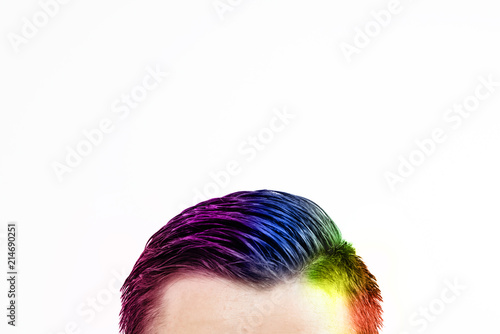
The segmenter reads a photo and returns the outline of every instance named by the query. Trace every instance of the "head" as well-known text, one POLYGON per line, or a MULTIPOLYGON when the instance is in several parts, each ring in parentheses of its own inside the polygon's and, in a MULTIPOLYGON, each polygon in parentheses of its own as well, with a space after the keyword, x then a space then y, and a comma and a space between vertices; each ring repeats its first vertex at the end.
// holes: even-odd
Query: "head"
POLYGON ((172 219, 150 238, 122 288, 122 304, 120 323, 121 332, 125 334, 146 334, 273 333, 376 334, 382 326, 381 294, 375 279, 349 242, 344 241, 335 223, 319 206, 306 198, 279 191, 259 190, 236 192, 223 197, 210 199, 186 209, 172 219))

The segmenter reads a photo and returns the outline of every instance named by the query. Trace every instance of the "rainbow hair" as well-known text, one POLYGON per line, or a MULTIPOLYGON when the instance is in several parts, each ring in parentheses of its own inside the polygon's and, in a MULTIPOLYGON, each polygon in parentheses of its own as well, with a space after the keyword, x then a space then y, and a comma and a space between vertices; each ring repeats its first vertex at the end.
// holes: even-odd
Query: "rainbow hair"
POLYGON ((120 332, 126 334, 146 334, 159 313, 162 288, 170 277, 182 273, 193 273, 221 277, 261 289, 270 288, 293 278, 304 277, 314 284, 334 287, 337 292, 346 297, 349 307, 349 312, 354 329, 358 334, 376 334, 382 326, 381 294, 375 278, 369 271, 350 243, 344 241, 338 228, 331 218, 316 204, 306 198, 279 191, 267 190, 235 192, 219 198, 210 199, 183 210, 151 237, 121 289, 122 308, 120 312, 120 332))

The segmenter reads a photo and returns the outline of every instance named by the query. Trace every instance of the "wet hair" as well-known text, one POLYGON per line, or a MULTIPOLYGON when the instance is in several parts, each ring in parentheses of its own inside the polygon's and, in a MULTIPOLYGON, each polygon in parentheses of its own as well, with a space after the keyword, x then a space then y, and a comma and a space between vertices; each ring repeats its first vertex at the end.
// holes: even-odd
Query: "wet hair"
POLYGON ((294 278, 303 277, 323 287, 330 287, 346 298, 352 323, 357 334, 376 334, 382 326, 381 294, 375 278, 370 272, 351 244, 343 240, 339 229, 327 213, 311 200, 284 192, 263 189, 254 191, 238 191, 222 197, 206 200, 184 210, 173 218, 150 238, 121 289, 122 308, 120 312, 120 332, 126 334, 149 334, 153 324, 161 309, 161 294, 168 279, 179 274, 200 274, 228 279, 260 289, 267 289, 294 278))

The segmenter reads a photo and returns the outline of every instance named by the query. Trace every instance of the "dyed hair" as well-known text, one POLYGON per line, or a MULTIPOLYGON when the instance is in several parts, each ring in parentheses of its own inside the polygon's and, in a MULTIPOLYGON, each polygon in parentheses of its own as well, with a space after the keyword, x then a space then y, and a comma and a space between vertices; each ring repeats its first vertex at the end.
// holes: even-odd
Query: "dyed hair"
POLYGON ((181 273, 205 274, 235 281, 260 289, 267 289, 294 278, 303 277, 318 285, 332 287, 346 298, 355 332, 361 334, 376 334, 382 326, 382 298, 375 278, 369 271, 350 243, 344 241, 338 228, 331 218, 316 204, 306 198, 279 191, 259 190, 235 192, 219 198, 210 199, 188 208, 177 215, 151 237, 121 289, 122 308, 120 314, 120 332, 126 334, 146 334, 161 310, 161 294, 168 278, 181 273))

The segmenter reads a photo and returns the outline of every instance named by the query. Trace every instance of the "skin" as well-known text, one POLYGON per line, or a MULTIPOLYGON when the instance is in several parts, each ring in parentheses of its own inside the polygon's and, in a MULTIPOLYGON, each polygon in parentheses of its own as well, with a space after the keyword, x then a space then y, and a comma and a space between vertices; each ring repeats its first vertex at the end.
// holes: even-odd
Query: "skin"
POLYGON ((176 278, 165 286, 162 295, 160 312, 158 317, 152 325, 151 334, 311 334, 355 334, 351 327, 345 299, 337 294, 328 292, 302 280, 297 280, 281 284, 271 289, 265 290, 257 290, 250 287, 220 278, 190 275, 176 278))

